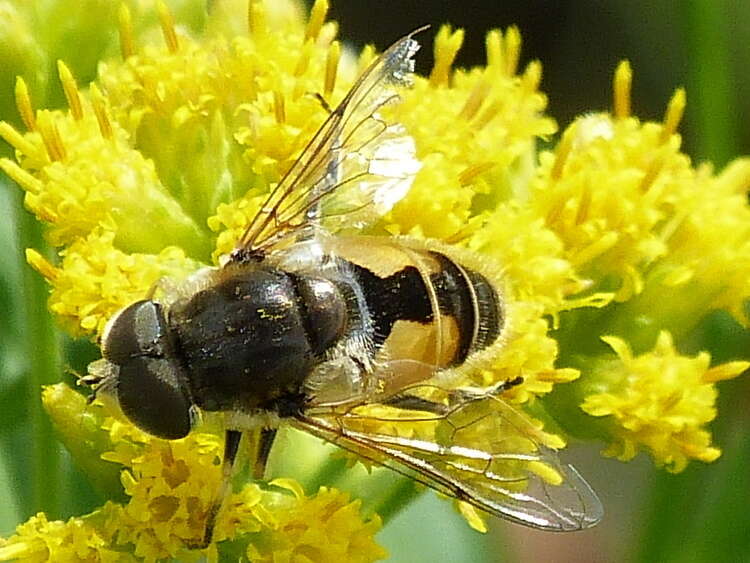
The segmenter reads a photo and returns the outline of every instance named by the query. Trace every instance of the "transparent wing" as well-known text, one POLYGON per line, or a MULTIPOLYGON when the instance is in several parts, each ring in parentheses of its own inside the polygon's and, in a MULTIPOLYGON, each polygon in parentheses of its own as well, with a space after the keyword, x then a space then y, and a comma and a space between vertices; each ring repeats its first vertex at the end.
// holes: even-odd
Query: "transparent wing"
POLYGON ((526 416, 492 394, 468 395, 425 385, 414 386, 399 402, 409 409, 363 406, 341 413, 303 415, 296 421, 299 427, 376 463, 383 465, 459 500, 506 519, 535 528, 552 531, 573 531, 591 527, 601 519, 603 511, 598 497, 572 466, 561 463, 555 451, 544 444, 550 437, 534 427, 526 416))
POLYGON ((360 227, 385 213, 405 195, 420 167, 413 140, 399 123, 390 122, 386 115, 386 107, 399 101, 399 89, 410 85, 410 74, 413 69, 413 56, 420 46, 412 37, 420 29, 396 42, 366 69, 339 105, 335 108, 292 166, 269 195, 259 214, 255 216, 238 242, 236 252, 243 256, 264 255, 285 241, 310 238, 325 218, 325 228, 335 230, 343 225, 360 227))

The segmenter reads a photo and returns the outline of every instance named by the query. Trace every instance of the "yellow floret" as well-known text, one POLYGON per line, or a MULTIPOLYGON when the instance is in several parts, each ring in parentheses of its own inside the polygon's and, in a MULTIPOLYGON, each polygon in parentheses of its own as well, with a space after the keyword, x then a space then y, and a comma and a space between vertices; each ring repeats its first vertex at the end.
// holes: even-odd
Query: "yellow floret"
POLYGON ((109 538, 103 535, 99 529, 88 522, 93 518, 71 518, 66 521, 49 521, 43 513, 39 513, 17 527, 15 535, 0 544, 0 561, 15 561, 19 563, 40 563, 48 561, 74 562, 94 561, 104 563, 135 562, 139 560, 128 553, 122 553, 112 546, 109 538))
POLYGON ((691 328, 708 309, 729 308, 742 323, 746 320, 741 307, 750 294, 750 210, 745 199, 750 180, 750 160, 738 159, 717 176, 707 164, 693 169, 689 158, 680 151, 680 137, 674 132, 685 108, 685 92, 679 89, 669 103, 663 123, 643 123, 630 115, 629 93, 631 74, 628 66, 620 66, 615 77, 615 116, 597 113, 581 117, 568 127, 555 151, 542 153, 536 179, 531 183, 533 215, 544 219, 544 226, 557 236, 563 245, 561 257, 574 267, 577 278, 590 279, 597 288, 615 291, 616 301, 638 300, 631 304, 630 315, 658 315, 661 323, 672 331, 691 328))
MULTIPOLYGON (((82 405, 86 400, 63 383, 45 389, 44 406, 64 436, 74 457, 83 456, 83 466, 96 482, 113 464, 120 469, 120 481, 127 499, 125 504, 109 503, 89 516, 64 523, 47 523, 42 514, 21 527, 17 534, 0 547, 0 557, 27 557, 26 561, 42 561, 47 554, 63 554, 59 560, 74 561, 88 559, 62 556, 68 553, 102 553, 103 559, 112 549, 137 556, 137 560, 154 561, 170 557, 192 562, 207 554, 210 561, 218 560, 215 543, 206 552, 190 550, 188 546, 203 536, 207 511, 218 491, 222 442, 215 434, 195 432, 180 440, 167 441, 155 438, 122 421, 109 417, 101 404, 82 405), (59 546, 59 538, 70 537, 70 545, 59 546), (104 419, 104 424, 92 426, 91 421, 104 419), (106 463, 87 459, 99 455, 106 463)), ((385 556, 385 551, 375 543, 373 537, 381 526, 377 516, 365 519, 360 515, 360 501, 349 501, 347 494, 323 487, 316 495, 306 496, 298 482, 285 479, 273 482, 274 488, 265 491, 256 484, 249 484, 226 500, 216 524, 215 541, 235 539, 249 533, 249 549, 254 561, 293 556, 298 553, 316 554, 312 561, 374 561, 385 556)))
POLYGON ((750 366, 749 362, 735 362, 711 368, 709 354, 701 353, 694 357, 679 355, 669 333, 661 332, 653 351, 634 357, 626 342, 619 338, 609 337, 603 338, 617 354, 617 358, 601 366, 601 372, 594 375, 603 391, 589 394, 580 407, 591 416, 609 417, 611 437, 610 444, 604 453, 622 460, 632 459, 641 448, 647 450, 657 462, 673 472, 682 471, 691 458, 710 463, 720 456, 720 449, 711 446, 711 434, 705 427, 716 415, 717 390, 713 384, 716 380, 737 376, 750 366))
POLYGON ((30 264, 47 278, 53 287, 49 302, 50 309, 56 314, 72 334, 101 335, 107 321, 117 310, 147 295, 157 282, 166 277, 177 281, 197 270, 200 264, 186 257, 181 248, 167 247, 156 254, 125 253, 115 247, 115 233, 111 231, 101 232, 97 230, 86 237, 78 240, 61 252, 62 262, 59 267, 54 266, 34 250, 27 250, 27 258, 30 264))
MULTIPOLYGON (((536 141, 554 133, 556 127, 553 121, 543 114, 547 98, 537 90, 540 70, 537 63, 530 64, 522 76, 515 75, 515 68, 502 64, 503 35, 492 31, 488 36, 488 67, 467 70, 446 71, 452 58, 444 54, 439 57, 432 75, 444 77, 427 80, 417 77, 413 88, 403 93, 403 101, 394 111, 395 117, 404 124, 416 143, 418 156, 423 165, 410 191, 385 220, 384 229, 391 233, 430 237, 454 242, 464 239, 487 218, 483 215, 501 202, 523 193, 532 169, 536 141)), ((448 33, 447 27, 436 36, 436 52, 453 51, 460 46, 462 36, 448 33)), ((518 45, 511 41, 506 57, 516 58, 518 45)), ((509 29, 504 40, 518 32, 509 29)))
POLYGON ((293 492, 296 501, 279 507, 272 511, 274 522, 265 542, 252 544, 248 547, 247 555, 250 560, 262 562, 291 561, 309 561, 313 563, 324 563, 330 561, 350 561, 356 563, 364 563, 387 558, 387 552, 373 541, 373 535, 381 528, 380 519, 376 516, 365 522, 359 518, 360 501, 350 501, 348 494, 323 487, 313 496, 306 497, 298 485, 288 486, 282 481, 274 481, 276 485, 284 486, 293 492))

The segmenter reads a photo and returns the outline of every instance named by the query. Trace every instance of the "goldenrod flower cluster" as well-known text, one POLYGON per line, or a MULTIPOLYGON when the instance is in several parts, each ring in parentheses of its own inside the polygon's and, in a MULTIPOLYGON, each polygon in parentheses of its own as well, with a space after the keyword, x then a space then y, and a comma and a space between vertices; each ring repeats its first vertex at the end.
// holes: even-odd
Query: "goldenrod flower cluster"
MULTIPOLYGON (((432 72, 417 78, 393 112, 414 139, 422 167, 406 197, 371 229, 371 234, 433 238, 467 248, 504 272, 510 323, 505 345, 487 369, 468 375, 475 386, 523 377, 508 397, 549 429, 548 443, 561 447, 568 439, 596 435, 606 442, 604 453, 627 461, 642 450, 672 471, 681 471, 690 460, 711 461, 720 456, 706 426, 716 415, 716 382, 744 372, 747 362, 712 365, 708 351, 691 356, 680 352, 681 340, 712 310, 726 309, 744 324, 743 306, 750 294, 750 160, 739 159, 717 174, 706 164, 695 167, 681 149, 677 129, 686 101, 682 89, 673 94, 662 122, 642 122, 631 113, 631 69, 623 62, 615 72, 613 112, 583 115, 559 132, 556 145, 540 152, 537 145, 558 133, 555 121, 546 115, 538 61, 519 69, 521 36, 516 28, 486 34, 487 65, 469 70, 452 68, 464 34, 446 26, 437 31, 432 72)), ((36 249, 27 250, 27 261, 51 283, 50 308, 71 333, 97 339, 114 311, 146 295, 158 279, 180 280, 228 252, 268 191, 288 169, 328 114, 313 92, 336 104, 376 53, 369 47, 355 57, 336 40, 337 25, 326 21, 327 1, 317 0, 308 16, 292 1, 217 2, 204 14, 201 2, 157 3, 154 10, 102 2, 116 18, 120 55, 96 23, 80 14, 79 25, 101 44, 95 80, 84 87, 72 75, 77 52, 51 64, 66 102, 64 109, 34 109, 53 79, 50 73, 30 77, 26 70, 49 54, 50 39, 30 44, 32 17, 22 2, 4 2, 16 36, 11 71, 20 75, 14 90, 18 115, 0 123, 0 134, 15 154, 0 161, 0 168, 24 190, 26 207, 48 225, 48 239, 60 258, 50 262, 36 249)), ((155 440, 110 417, 91 428, 79 421, 76 431, 58 419, 63 402, 52 401, 46 406, 75 453, 77 432, 89 432, 90 473, 112 485, 113 466, 128 500, 61 524, 36 515, 0 547, 0 559, 118 560, 192 556, 185 546, 200 536, 202 518, 218 478, 216 437, 203 432, 173 443, 155 440)), ((363 521, 357 505, 335 490, 323 489, 309 498, 295 482, 282 481, 273 493, 249 484, 227 502, 217 527, 217 539, 244 537, 247 557, 259 561, 372 561, 385 555, 371 538, 379 526, 377 516, 363 521)))
MULTIPOLYGON (((194 432, 184 440, 168 441, 157 439, 107 415, 101 404, 88 405, 82 396, 62 383, 44 389, 43 400, 66 445, 78 459, 103 466, 99 468, 88 467, 89 472, 100 476, 116 463, 120 470, 120 480, 127 502, 121 504, 110 502, 84 518, 74 517, 65 522, 49 521, 42 512, 17 528, 16 535, 0 544, 0 560, 39 561, 156 561, 172 558, 182 561, 196 561, 206 554, 209 561, 218 561, 221 554, 214 543, 205 554, 189 548, 203 537, 206 514, 219 484, 221 440, 213 433, 194 432), (91 444, 96 444, 101 457, 91 455, 91 444)), ((314 495, 308 497, 297 482, 280 479, 272 482, 267 491, 252 483, 226 499, 215 530, 216 541, 252 535, 252 541, 241 544, 249 561, 337 561, 368 562, 383 558, 387 553, 372 540, 381 524, 377 515, 364 521, 360 514, 360 501, 350 501, 346 493, 323 487, 314 495)))

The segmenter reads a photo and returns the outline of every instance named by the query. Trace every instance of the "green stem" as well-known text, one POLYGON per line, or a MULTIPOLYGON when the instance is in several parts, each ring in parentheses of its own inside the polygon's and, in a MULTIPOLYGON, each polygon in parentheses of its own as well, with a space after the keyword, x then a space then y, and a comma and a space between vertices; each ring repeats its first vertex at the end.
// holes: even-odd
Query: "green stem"
POLYGON ((342 478, 345 474, 347 470, 347 461, 341 458, 328 456, 326 460, 321 464, 315 473, 311 475, 304 480, 305 489, 311 492, 315 492, 322 486, 330 486, 342 478))
MULTIPOLYGON (((66 489, 62 464, 62 452, 41 402, 41 386, 58 381, 61 373, 59 338, 47 309, 48 291, 46 284, 39 274, 26 266, 23 270, 21 291, 26 324, 24 338, 24 355, 27 360, 27 411, 33 437, 28 453, 30 460, 29 470, 31 478, 31 512, 44 511, 53 518, 61 515, 61 491, 66 489)), ((28 213, 19 208, 17 215, 19 245, 22 250, 30 247, 40 249, 45 247, 40 223, 28 213)))
POLYGON ((687 42, 690 63, 687 88, 688 96, 688 119, 692 121, 694 156, 701 159, 709 159, 719 166, 726 164, 737 151, 739 135, 739 123, 736 118, 737 94, 731 70, 732 66, 730 42, 731 38, 730 14, 738 9, 733 2, 725 0, 694 0, 683 5, 683 28, 687 42))
POLYGON ((425 490, 409 479, 401 477, 392 485, 383 491, 382 495, 372 505, 373 512, 377 513, 381 517, 384 527, 393 518, 420 496, 425 490))

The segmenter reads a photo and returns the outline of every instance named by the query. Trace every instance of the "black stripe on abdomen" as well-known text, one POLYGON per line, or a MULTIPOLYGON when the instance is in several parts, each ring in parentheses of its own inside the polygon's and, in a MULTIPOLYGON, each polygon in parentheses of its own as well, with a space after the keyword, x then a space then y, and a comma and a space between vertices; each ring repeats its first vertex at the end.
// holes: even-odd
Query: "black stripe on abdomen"
POLYGON ((469 278, 474 292, 474 296, 479 314, 477 334, 471 351, 477 351, 485 348, 493 344, 502 332, 505 322, 504 308, 500 298, 495 289, 485 277, 477 272, 464 269, 469 278))
POLYGON ((363 293, 374 330, 375 345, 379 348, 388 338, 396 321, 401 320, 413 321, 426 324, 433 322, 433 313, 430 305, 429 296, 422 278, 418 270, 413 266, 409 266, 387 277, 379 277, 366 268, 350 262, 353 271, 363 293))
MULTIPOLYGON (((430 275, 430 283, 435 293, 441 315, 453 317, 459 334, 456 351, 449 365, 453 366, 462 364, 469 355, 490 345, 498 338, 503 326, 499 296, 485 277, 475 271, 464 268, 448 257, 438 252, 430 251, 429 255, 439 263, 440 271, 430 275)), ((428 290, 418 269, 413 266, 407 266, 390 276, 380 277, 363 267, 350 262, 351 267, 362 290, 373 325, 375 345, 379 348, 388 338, 396 322, 400 320, 417 322, 425 324, 434 322, 434 318, 428 290)))
POLYGON ((430 277, 435 288, 440 306, 441 313, 452 316, 456 321, 459 331, 459 344, 452 365, 458 365, 464 362, 469 355, 485 348, 495 342, 502 330, 504 322, 500 299, 492 285, 482 274, 464 267, 445 255, 434 251, 430 254, 440 262, 443 271, 430 277))
POLYGON ((474 338, 474 328, 477 322, 474 305, 474 293, 469 285, 469 281, 460 268, 453 260, 438 252, 432 251, 431 256, 438 261, 441 267, 441 271, 431 275, 430 279, 435 291, 441 314, 454 318, 458 331, 458 343, 455 355, 450 363, 451 366, 461 365, 472 351, 474 338))

